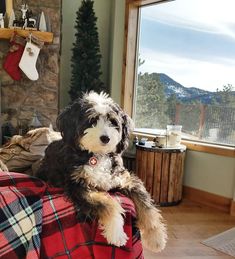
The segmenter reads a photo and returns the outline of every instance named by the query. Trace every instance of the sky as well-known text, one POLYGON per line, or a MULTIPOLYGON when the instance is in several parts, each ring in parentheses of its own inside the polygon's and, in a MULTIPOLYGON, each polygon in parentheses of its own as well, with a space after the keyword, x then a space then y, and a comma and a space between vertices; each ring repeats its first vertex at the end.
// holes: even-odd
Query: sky
POLYGON ((141 9, 140 38, 139 50, 140 58, 146 62, 138 68, 142 72, 151 72, 165 73, 174 80, 186 87, 195 87, 210 91, 216 91, 217 88, 221 90, 224 85, 231 84, 235 87, 235 17, 234 13, 235 9, 235 0, 176 0, 171 2, 148 6, 141 9))

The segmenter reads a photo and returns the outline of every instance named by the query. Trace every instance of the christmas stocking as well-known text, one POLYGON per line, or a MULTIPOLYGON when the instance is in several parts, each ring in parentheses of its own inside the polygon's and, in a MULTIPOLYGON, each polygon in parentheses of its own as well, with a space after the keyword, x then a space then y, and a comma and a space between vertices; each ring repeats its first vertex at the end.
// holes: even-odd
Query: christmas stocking
POLYGON ((37 60, 41 47, 42 49, 43 44, 44 43, 40 41, 35 37, 30 35, 28 42, 27 42, 22 56, 19 65, 20 68, 30 80, 34 81, 38 79, 39 77, 38 70, 37 72, 36 65, 37 60))
POLYGON ((16 80, 20 80, 21 78, 21 71, 18 66, 22 56, 24 49, 25 43, 25 39, 16 34, 14 34, 10 42, 10 48, 8 53, 4 61, 3 66, 3 67, 6 71, 11 77, 12 79, 16 80))

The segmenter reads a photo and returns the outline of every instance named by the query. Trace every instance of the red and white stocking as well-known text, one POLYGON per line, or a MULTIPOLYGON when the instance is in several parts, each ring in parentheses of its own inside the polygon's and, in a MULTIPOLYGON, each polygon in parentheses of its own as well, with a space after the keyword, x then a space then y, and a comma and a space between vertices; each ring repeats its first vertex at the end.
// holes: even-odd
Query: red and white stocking
POLYGON ((16 34, 15 33, 10 41, 10 47, 9 52, 8 52, 3 64, 3 67, 8 74, 10 75, 13 80, 20 80, 22 76, 22 75, 21 71, 19 67, 19 63, 21 59, 22 55, 24 51, 25 41, 25 39, 20 36, 16 34))
POLYGON ((29 79, 33 81, 37 80, 40 77, 36 68, 36 64, 39 54, 41 47, 42 49, 43 44, 44 43, 39 41, 39 40, 32 36, 31 37, 30 35, 29 40, 26 44, 23 54, 20 61, 19 66, 20 68, 29 79))

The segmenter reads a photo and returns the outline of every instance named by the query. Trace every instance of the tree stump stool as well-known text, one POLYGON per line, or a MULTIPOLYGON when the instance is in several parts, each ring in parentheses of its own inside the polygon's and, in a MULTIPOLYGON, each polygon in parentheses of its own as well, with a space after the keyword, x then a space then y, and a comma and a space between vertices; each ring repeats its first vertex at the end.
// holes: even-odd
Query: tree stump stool
POLYGON ((146 142, 145 146, 136 144, 136 173, 138 176, 144 183, 147 190, 151 195, 155 202, 161 206, 168 206, 177 205, 181 201, 182 197, 182 186, 184 166, 184 161, 186 150, 186 146, 181 145, 180 147, 174 148, 162 148, 152 147, 150 143, 146 142))

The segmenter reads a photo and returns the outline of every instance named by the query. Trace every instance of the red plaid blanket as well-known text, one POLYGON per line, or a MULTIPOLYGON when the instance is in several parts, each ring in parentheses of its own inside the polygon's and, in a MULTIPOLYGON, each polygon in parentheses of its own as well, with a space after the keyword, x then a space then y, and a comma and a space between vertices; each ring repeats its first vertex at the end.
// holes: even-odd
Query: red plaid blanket
POLYGON ((129 238, 128 243, 124 246, 119 248, 108 244, 105 239, 101 234, 96 222, 88 222, 82 219, 77 219, 72 204, 63 197, 62 190, 48 187, 45 183, 38 179, 24 174, 16 173, 0 172, 0 258, 13 259, 20 258, 35 259, 39 258, 80 259, 86 259, 90 258, 99 259, 127 259, 138 258, 142 259, 143 255, 139 232, 135 225, 135 213, 134 206, 131 200, 124 196, 118 193, 112 194, 114 198, 118 198, 126 212, 124 229, 129 238))

